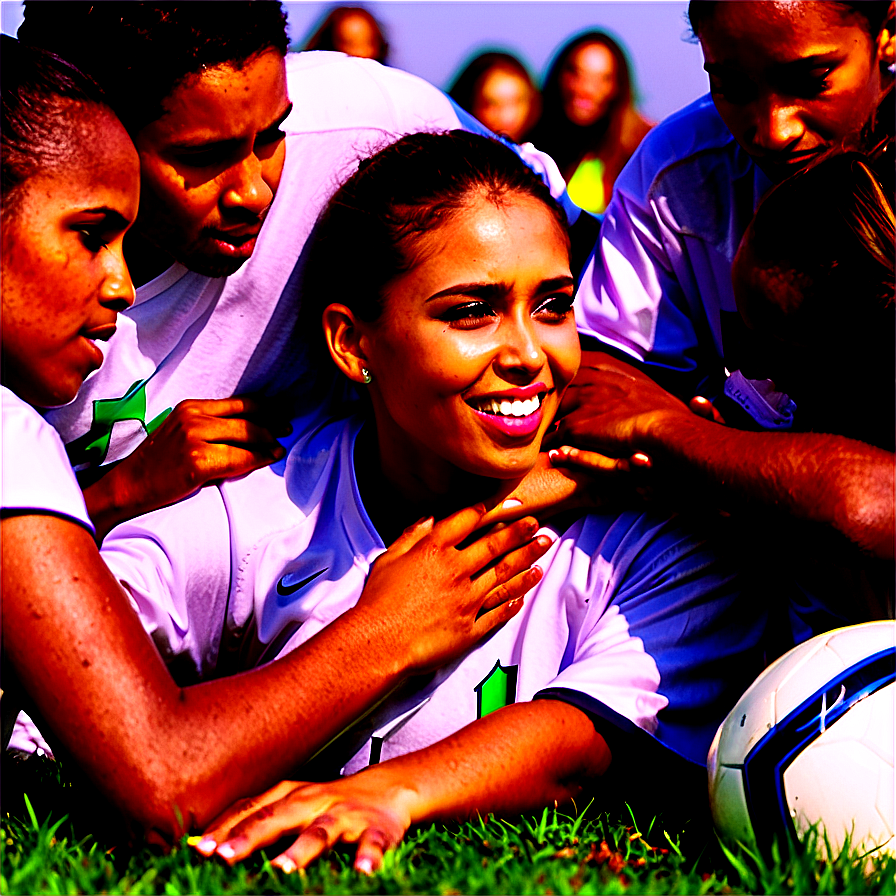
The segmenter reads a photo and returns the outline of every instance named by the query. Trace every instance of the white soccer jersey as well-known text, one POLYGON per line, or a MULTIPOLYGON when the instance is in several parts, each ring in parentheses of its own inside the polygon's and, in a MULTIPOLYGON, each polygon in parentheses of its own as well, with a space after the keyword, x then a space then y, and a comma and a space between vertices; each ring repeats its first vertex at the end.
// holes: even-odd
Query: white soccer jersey
POLYGON ((741 238, 760 199, 772 184, 739 146, 707 95, 673 114, 650 131, 618 178, 601 227, 598 252, 591 260, 578 293, 577 319, 580 329, 646 363, 678 373, 682 391, 717 397, 724 379, 723 329, 740 327, 731 280, 731 266, 741 238))
MULTIPOLYGON (((562 534, 546 529, 557 541, 541 561, 545 578, 526 596, 524 610, 452 666, 394 696, 328 754, 328 772, 354 771, 371 761, 428 746, 502 704, 551 696, 571 702, 605 724, 640 727, 693 761, 703 763, 715 727, 760 668, 765 612, 760 602, 743 597, 736 578, 704 542, 674 520, 633 512, 588 515, 562 534)), ((360 419, 326 423, 299 438, 285 462, 202 491, 193 498, 119 526, 104 542, 103 557, 132 595, 136 608, 165 654, 188 654, 198 676, 233 672, 283 655, 308 639, 357 602, 372 562, 385 549, 360 500, 352 459, 360 419)))
MULTIPOLYGON (((224 278, 207 278, 178 264, 137 290, 135 305, 119 315, 116 338, 101 345, 105 358, 102 368, 90 376, 73 402, 46 415, 62 436, 75 469, 113 462, 131 453, 179 401, 190 398, 211 399, 257 391, 276 393, 298 380, 304 371, 306 334, 294 332, 300 301, 298 283, 305 244, 319 215, 336 189, 355 169, 359 160, 408 133, 459 128, 486 131, 438 90, 415 76, 368 61, 328 51, 287 55, 287 84, 293 110, 283 125, 286 136, 286 159, 279 187, 251 257, 236 273, 224 278)), ((573 222, 580 212, 565 196, 565 186, 554 163, 529 146, 517 148, 521 155, 551 186, 573 222)), ((352 247, 346 246, 346 263, 351 263, 352 247)))

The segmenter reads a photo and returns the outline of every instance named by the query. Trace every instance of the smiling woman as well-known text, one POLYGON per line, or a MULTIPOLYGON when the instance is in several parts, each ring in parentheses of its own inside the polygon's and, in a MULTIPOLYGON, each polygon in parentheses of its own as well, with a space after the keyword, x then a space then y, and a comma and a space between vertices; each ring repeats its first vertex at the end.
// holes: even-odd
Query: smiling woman
MULTIPOLYGON (((564 215, 542 182, 505 144, 456 131, 405 137, 368 160, 337 192, 318 225, 304 284, 306 325, 324 329, 319 349, 370 396, 366 410, 324 422, 295 421, 295 440, 284 466, 264 469, 118 527, 104 540, 103 557, 129 592, 157 645, 204 676, 216 676, 233 661, 249 666, 292 655, 352 616, 368 573, 375 576, 386 541, 425 513, 449 514, 468 503, 506 494, 530 471, 579 359, 564 215), (337 263, 346 241, 358 249, 352 266, 337 263)), ((361 772, 329 785, 281 785, 261 800, 271 805, 242 827, 230 828, 259 805, 243 804, 196 845, 232 861, 287 830, 306 831, 278 865, 294 870, 337 840, 358 841, 357 868, 371 870, 411 823, 479 812, 515 812, 566 800, 593 786, 610 765, 624 777, 626 755, 647 743, 666 757, 671 746, 699 775, 713 729, 761 663, 764 605, 741 594, 740 580, 703 537, 668 517, 631 512, 596 514, 530 534, 542 557, 523 608, 474 649, 398 690, 315 757, 315 778, 361 772)), ((434 554, 419 554, 422 589, 432 603, 444 600, 433 578, 440 564, 434 554)), ((364 653, 345 653, 339 669, 319 671, 355 680, 364 653)))

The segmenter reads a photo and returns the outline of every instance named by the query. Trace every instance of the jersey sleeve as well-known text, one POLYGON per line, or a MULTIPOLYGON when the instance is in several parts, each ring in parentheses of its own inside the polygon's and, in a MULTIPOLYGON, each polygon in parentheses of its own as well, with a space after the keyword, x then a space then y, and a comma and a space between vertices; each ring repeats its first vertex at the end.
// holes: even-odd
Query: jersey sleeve
POLYGON ((175 676, 183 684, 200 677, 215 666, 226 615, 231 576, 229 526, 226 510, 218 488, 209 485, 190 498, 119 525, 105 537, 101 550, 102 558, 127 592, 133 606, 166 662, 183 673, 175 676))
POLYGON ((659 741, 693 762, 704 762, 714 731, 736 699, 761 670, 767 615, 764 602, 749 590, 737 568, 723 552, 719 538, 678 517, 668 520, 627 514, 621 516, 596 538, 586 522, 581 539, 592 547, 585 578, 579 602, 585 608, 577 622, 570 650, 557 676, 541 691, 541 697, 568 691, 576 694, 574 703, 594 717, 619 729, 617 715, 654 735, 659 741))
POLYGON ((37 412, 8 389, 4 387, 0 396, 0 407, 2 411, 2 452, 0 456, 0 498, 3 516, 26 513, 49 514, 80 524, 93 534, 95 530, 88 514, 83 496, 58 434, 37 412))

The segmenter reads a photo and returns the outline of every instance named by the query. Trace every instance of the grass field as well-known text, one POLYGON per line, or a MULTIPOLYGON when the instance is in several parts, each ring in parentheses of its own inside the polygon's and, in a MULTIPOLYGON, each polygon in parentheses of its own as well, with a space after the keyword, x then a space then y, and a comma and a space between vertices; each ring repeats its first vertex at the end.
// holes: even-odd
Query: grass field
POLYGON ((413 831, 374 877, 366 878, 351 871, 350 853, 337 851, 305 872, 286 877, 260 856, 233 870, 216 861, 206 860, 181 843, 168 852, 152 847, 127 848, 113 832, 97 833, 96 800, 86 785, 67 780, 64 771, 51 761, 32 759, 10 772, 8 764, 4 769, 2 823, 0 838, 0 892, 7 894, 269 894, 292 893, 351 894, 548 894, 685 894, 746 893, 893 894, 896 889, 896 859, 883 857, 865 862, 844 854, 827 861, 816 860, 812 849, 786 845, 772 862, 754 861, 747 853, 727 854, 709 837, 688 839, 688 832, 665 832, 661 818, 634 818, 624 810, 606 814, 587 808, 573 816, 551 810, 534 817, 433 826, 413 831))

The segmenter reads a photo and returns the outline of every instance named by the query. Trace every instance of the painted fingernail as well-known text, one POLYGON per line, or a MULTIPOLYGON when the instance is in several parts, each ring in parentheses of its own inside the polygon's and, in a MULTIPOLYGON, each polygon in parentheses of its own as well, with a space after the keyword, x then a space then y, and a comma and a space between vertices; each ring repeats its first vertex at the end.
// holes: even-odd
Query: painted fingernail
POLYGON ((371 875, 373 872, 373 867, 372 860, 367 857, 362 857, 357 860, 355 864, 356 870, 366 875, 371 875))
POLYGON ((501 505, 502 509, 508 509, 521 506, 523 502, 519 499, 513 498, 507 498, 501 505))
POLYGON ((287 857, 282 857, 274 860, 271 864, 287 874, 292 874, 297 870, 297 866, 292 860, 287 857))
POLYGON ((188 844, 195 847, 199 852, 207 856, 211 855, 217 847, 217 842, 212 838, 201 836, 188 838, 188 844))
POLYGON ((231 859, 236 855, 235 850, 230 843, 224 843, 217 847, 217 852, 220 857, 227 859, 231 859))

